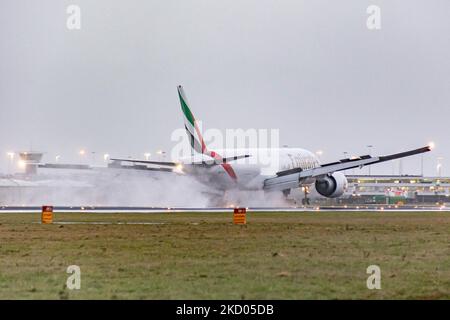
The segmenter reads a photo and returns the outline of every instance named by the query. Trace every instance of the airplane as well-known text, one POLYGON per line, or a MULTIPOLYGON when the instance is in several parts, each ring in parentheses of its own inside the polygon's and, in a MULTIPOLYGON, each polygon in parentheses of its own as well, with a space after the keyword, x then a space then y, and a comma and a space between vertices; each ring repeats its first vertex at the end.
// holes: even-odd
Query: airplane
POLYGON ((328 163, 321 163, 315 153, 299 148, 260 148, 238 149, 210 150, 207 146, 201 132, 199 123, 193 114, 182 86, 180 84, 177 89, 183 115, 185 129, 190 143, 191 155, 173 162, 132 159, 111 159, 114 163, 128 162, 138 166, 147 165, 160 166, 151 170, 171 171, 192 176, 200 182, 220 192, 225 192, 232 189, 237 190, 262 190, 268 192, 282 192, 286 198, 293 189, 301 188, 306 191, 313 187, 322 197, 333 198, 341 197, 347 189, 348 182, 343 170, 357 168, 420 154, 431 151, 432 144, 420 148, 399 153, 382 156, 363 155, 358 157, 343 159, 328 163), (267 161, 272 159, 276 156, 275 166, 267 166, 267 161), (248 161, 252 159, 256 161, 248 161))

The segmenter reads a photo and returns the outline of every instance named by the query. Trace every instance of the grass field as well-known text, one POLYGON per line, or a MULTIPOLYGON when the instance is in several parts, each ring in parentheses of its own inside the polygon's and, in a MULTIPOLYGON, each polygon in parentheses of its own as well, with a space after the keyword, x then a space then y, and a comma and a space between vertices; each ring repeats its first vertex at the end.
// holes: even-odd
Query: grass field
POLYGON ((54 222, 143 222, 155 224, 66 224, 40 225, 40 214, 0 214, 0 299, 325 299, 450 299, 450 213, 433 212, 398 213, 386 212, 359 213, 339 212, 310 212, 306 213, 249 213, 247 226, 232 225, 232 213, 103 214, 55 214, 54 222), (381 290, 368 290, 366 286, 366 267, 374 264, 381 268, 381 290), (66 270, 69 265, 78 265, 81 269, 81 290, 69 290, 65 287, 67 276, 66 270))

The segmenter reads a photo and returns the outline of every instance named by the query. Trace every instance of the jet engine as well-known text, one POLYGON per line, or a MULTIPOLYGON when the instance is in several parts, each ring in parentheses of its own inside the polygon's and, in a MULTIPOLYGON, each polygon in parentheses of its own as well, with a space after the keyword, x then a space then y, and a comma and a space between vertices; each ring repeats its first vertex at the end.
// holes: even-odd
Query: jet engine
POLYGON ((315 183, 315 187, 318 193, 324 197, 333 198, 339 197, 343 195, 347 188, 348 184, 347 179, 343 173, 339 172, 334 172, 333 174, 317 179, 315 183))

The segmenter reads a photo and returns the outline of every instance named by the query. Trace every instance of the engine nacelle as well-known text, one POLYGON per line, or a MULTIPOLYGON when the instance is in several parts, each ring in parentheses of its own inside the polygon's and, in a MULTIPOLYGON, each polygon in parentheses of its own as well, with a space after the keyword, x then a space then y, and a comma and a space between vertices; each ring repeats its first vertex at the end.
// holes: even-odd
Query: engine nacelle
POLYGON ((332 173, 334 174, 316 180, 315 187, 318 193, 324 197, 333 198, 339 197, 343 195, 347 188, 348 184, 347 179, 343 173, 339 172, 332 173))

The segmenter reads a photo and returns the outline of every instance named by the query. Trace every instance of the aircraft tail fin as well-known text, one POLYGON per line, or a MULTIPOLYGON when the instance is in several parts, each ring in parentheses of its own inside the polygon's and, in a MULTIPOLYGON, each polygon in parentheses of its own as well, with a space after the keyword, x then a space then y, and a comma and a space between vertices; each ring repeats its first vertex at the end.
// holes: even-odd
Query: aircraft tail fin
POLYGON ((214 159, 213 165, 221 165, 233 181, 237 181, 237 176, 231 165, 226 162, 230 161, 248 157, 247 155, 240 156, 235 159, 227 158, 223 158, 221 155, 214 151, 208 150, 205 143, 203 138, 197 121, 190 110, 188 102, 182 86, 180 84, 177 89, 180 101, 181 107, 184 117, 185 128, 190 142, 191 148, 192 153, 196 152, 207 155, 214 159))
POLYGON ((177 89, 178 89, 178 93, 180 101, 181 107, 184 117, 184 121, 186 132, 188 136, 190 144, 192 150, 204 155, 207 151, 207 149, 200 131, 197 120, 196 120, 189 107, 189 104, 182 86, 180 84, 177 89))

